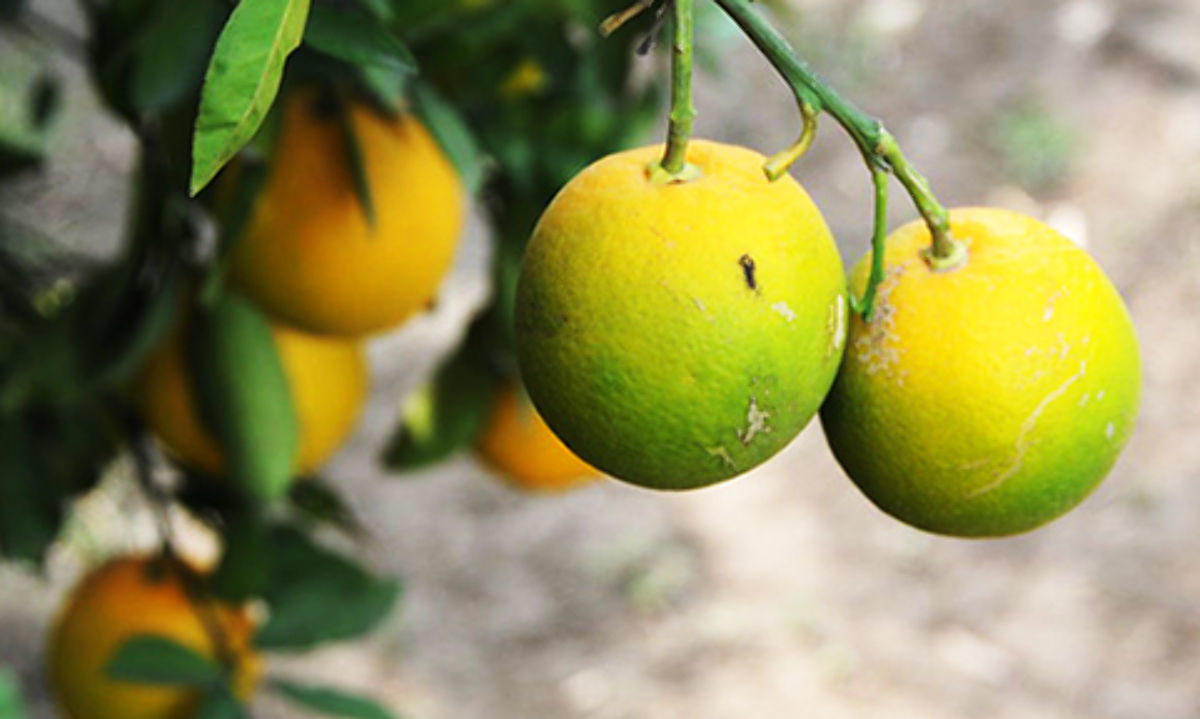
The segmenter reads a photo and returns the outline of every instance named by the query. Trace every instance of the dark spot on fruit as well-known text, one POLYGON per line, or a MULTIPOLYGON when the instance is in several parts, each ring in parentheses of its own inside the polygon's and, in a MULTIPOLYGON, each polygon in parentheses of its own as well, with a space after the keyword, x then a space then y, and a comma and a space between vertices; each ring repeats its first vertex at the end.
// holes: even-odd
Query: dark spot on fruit
POLYGON ((758 288, 755 276, 755 263, 751 257, 747 254, 743 254, 739 259, 739 263, 743 271, 746 284, 749 289, 757 291, 758 288))

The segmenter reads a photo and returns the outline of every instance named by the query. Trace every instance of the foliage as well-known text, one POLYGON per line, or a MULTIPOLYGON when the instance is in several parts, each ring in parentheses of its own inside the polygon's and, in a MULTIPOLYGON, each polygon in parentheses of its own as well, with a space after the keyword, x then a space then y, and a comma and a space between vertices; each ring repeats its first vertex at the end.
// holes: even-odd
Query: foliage
MULTIPOLYGON (((496 230, 495 297, 424 393, 424 411, 406 410, 385 456, 398 469, 441 459, 475 441, 495 387, 513 376, 512 294, 525 240, 540 210, 560 185, 593 158, 626 145, 645 131, 661 96, 655 82, 631 82, 641 28, 604 41, 595 29, 612 7, 602 0, 517 0, 505 3, 456 3, 439 0, 191 0, 87 0, 84 62, 101 97, 139 140, 125 246, 117 256, 101 259, 72 252, 38 230, 6 220, 0 200, 0 555, 39 564, 55 541, 72 502, 95 486, 118 454, 129 451, 150 499, 185 506, 223 536, 224 555, 206 591, 233 600, 260 599, 270 612, 254 637, 257 648, 294 652, 362 635, 380 624, 400 597, 398 580, 374 576, 352 559, 316 543, 313 533, 331 525, 358 539, 363 533, 347 504, 327 482, 289 477, 297 430, 276 348, 259 310, 224 286, 225 264, 250 216, 278 127, 275 97, 295 87, 318 84, 366 97, 382 112, 415 112, 422 118, 470 188, 480 196, 496 230), (150 468, 158 461, 128 391, 148 353, 163 341, 184 305, 191 305, 187 360, 205 425, 227 452, 226 478, 204 477, 178 467, 178 482, 159 484, 150 468)), ((0 181, 39 170, 55 126, 59 90, 52 73, 33 59, 0 84, 0 181)), ((207 686, 199 717, 243 716, 216 665, 165 638, 147 635, 128 642, 112 659, 109 671, 130 681, 207 686)), ((369 700, 333 689, 277 679, 269 686, 308 710, 349 717, 392 716, 369 700)), ((63 41, 26 2, 0 3, 0 31, 41 49, 63 41)), ((373 199, 353 130, 345 138, 359 202, 371 215, 373 199)))

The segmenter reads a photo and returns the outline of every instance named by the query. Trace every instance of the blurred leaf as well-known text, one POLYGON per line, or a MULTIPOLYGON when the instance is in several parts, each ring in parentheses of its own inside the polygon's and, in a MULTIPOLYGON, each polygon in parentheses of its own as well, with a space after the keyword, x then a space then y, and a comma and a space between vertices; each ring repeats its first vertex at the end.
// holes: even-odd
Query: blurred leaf
POLYGON ((28 715, 27 709, 18 683, 11 671, 6 668, 0 667, 0 719, 27 719, 28 715))
POLYGON ((43 158, 43 150, 39 147, 33 147, 0 135, 0 177, 13 174, 36 167, 40 164, 43 158))
POLYGON ((368 226, 373 227, 375 223, 376 215, 364 152, 355 130, 351 116, 349 112, 341 112, 340 120, 347 163, 357 199, 366 219, 368 226))
POLYGON ((165 637, 153 635, 137 635, 122 643, 105 667, 105 674, 112 679, 144 684, 206 687, 222 681, 222 668, 211 659, 186 646, 165 637))
POLYGON ((253 496, 269 501, 279 498, 285 493, 290 482, 299 432, 291 391, 267 319, 252 303, 230 290, 222 294, 211 308, 200 305, 194 315, 187 339, 188 366, 203 421, 225 450, 227 473, 233 483, 253 496))
POLYGON ((16 19, 26 3, 26 0, 0 0, 0 22, 10 22, 16 19))
POLYGON ((285 651, 305 651, 321 643, 359 636, 378 624, 391 610, 399 595, 399 585, 395 580, 376 578, 355 564, 315 544, 305 535, 290 527, 275 527, 270 534, 271 561, 265 598, 270 609, 269 620, 255 635, 254 642, 258 648, 285 651))
POLYGON ((277 94, 287 56, 300 44, 309 10, 309 0, 243 0, 235 8, 219 37, 205 77, 193 143, 193 160, 190 193, 196 195, 236 153, 253 137, 277 94))
POLYGON ((487 347, 478 342, 467 341, 438 371, 432 380, 406 399, 402 412, 401 423, 384 452, 383 461, 390 469, 411 470, 443 460, 474 442, 484 426, 491 404, 496 377, 486 366, 487 347))
POLYGON ((0 85, 0 120, 0 177, 36 167, 41 163, 46 152, 49 140, 48 131, 49 123, 59 104, 60 91, 58 81, 50 75, 42 74, 28 78, 14 78, 0 85), (13 89, 14 79, 17 89, 13 89))
POLYGON ((195 719, 249 719, 249 715, 245 708, 233 694, 226 683, 222 682, 211 686, 202 695, 200 704, 194 716, 195 719))
POLYGON ((394 20, 395 16, 392 4, 392 0, 358 0, 358 5, 365 11, 369 13, 377 20, 385 25, 389 25, 394 20))
POLYGON ((17 418, 0 414, 0 553, 7 557, 39 561, 56 536, 61 519, 58 493, 53 483, 45 481, 36 470, 37 450, 24 424, 17 418))
POLYGON ((173 104, 192 92, 200 85, 215 40, 229 7, 218 0, 187 0, 188 2, 158 3, 138 36, 131 81, 130 96, 133 107, 139 111, 154 112, 173 104))
MULTIPOLYGON (((220 215, 220 234, 218 251, 216 260, 219 265, 225 266, 252 217, 255 203, 267 178, 268 164, 252 153, 245 153, 226 169, 218 186, 221 198, 216 202, 220 215)), ((208 278, 212 281, 224 281, 225 272, 212 272, 208 278)))
POLYGON ((375 66, 406 74, 416 73, 417 68, 416 61, 404 43, 376 20, 354 10, 330 5, 317 4, 313 7, 304 35, 304 42, 319 51, 356 66, 375 66))
POLYGON ((395 715, 371 699, 329 687, 309 685, 276 678, 271 680, 271 686, 282 696, 299 706, 314 712, 337 717, 345 717, 349 719, 395 719, 395 715))
POLYGON ((361 537, 366 534, 366 530, 352 509, 334 489, 318 477, 305 477, 293 483, 289 493, 290 504, 303 516, 320 523, 331 525, 353 537, 361 537))
POLYGON ((483 180, 483 165, 480 149, 469 127, 453 106, 448 103, 427 83, 415 83, 413 87, 413 97, 415 109, 458 171, 461 178, 470 193, 474 193, 483 180))
POLYGON ((268 545, 268 529, 262 513, 251 507, 226 511, 222 534, 224 551, 219 564, 209 581, 209 589, 218 597, 231 602, 242 602, 252 598, 262 596, 266 588, 267 574, 271 556, 271 549, 268 545))

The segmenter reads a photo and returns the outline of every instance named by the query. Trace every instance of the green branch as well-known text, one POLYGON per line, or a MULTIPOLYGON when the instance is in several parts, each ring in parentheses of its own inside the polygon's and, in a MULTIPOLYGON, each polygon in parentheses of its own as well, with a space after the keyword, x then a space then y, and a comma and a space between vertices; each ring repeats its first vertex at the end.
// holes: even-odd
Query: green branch
POLYGON ((894 174, 910 196, 929 228, 933 239, 925 258, 935 270, 948 270, 961 265, 965 260, 965 248, 951 237, 947 213, 932 193, 927 182, 905 157, 894 139, 879 120, 862 112, 821 79, 790 45, 751 5, 751 0, 715 0, 725 12, 735 21, 781 75, 801 102, 832 115, 858 146, 869 166, 886 168, 894 174))

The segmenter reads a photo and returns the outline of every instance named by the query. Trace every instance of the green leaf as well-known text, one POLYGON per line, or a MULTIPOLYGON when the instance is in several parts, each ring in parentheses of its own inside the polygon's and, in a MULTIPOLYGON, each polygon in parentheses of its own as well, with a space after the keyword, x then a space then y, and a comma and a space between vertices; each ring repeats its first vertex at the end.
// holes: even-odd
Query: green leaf
POLYGON ((372 15, 376 20, 386 25, 391 25, 395 18, 394 0, 358 0, 358 4, 365 11, 372 15))
POLYGON ((196 195, 217 173, 254 135, 273 102, 278 91, 286 58, 301 42, 311 0, 241 0, 234 10, 219 37, 205 77, 193 143, 193 160, 190 193, 196 195))
MULTIPOLYGON (((26 3, 26 0, 0 0, 0 22, 10 22, 15 20, 19 15, 23 7, 26 3)), ((1 713, 0 717, 4 717, 1 713)))
POLYGON ((203 421, 225 450, 226 470, 234 485, 261 499, 269 501, 279 498, 286 492, 291 479, 299 432, 291 391, 267 319, 256 306, 231 290, 221 294, 211 309, 201 306, 193 317, 187 348, 188 365, 203 421))
POLYGON ((353 126, 350 113, 344 111, 340 116, 345 154, 356 196, 366 219, 368 226, 375 227, 376 213, 371 190, 364 151, 353 126))
POLYGON ((269 541, 271 558, 266 599, 270 612, 268 622, 256 635, 254 641, 259 648, 288 651, 304 651, 324 642, 359 636, 378 624, 392 609, 399 594, 399 585, 395 580, 374 577, 357 565, 313 543, 307 536, 290 527, 278 527, 272 530, 269 541))
POLYGON ((143 684, 206 687, 222 681, 222 671, 216 662, 190 648, 164 637, 152 635, 137 635, 122 644, 107 664, 105 670, 106 676, 117 680, 143 684))
POLYGON ((217 568, 210 580, 209 587, 216 596, 231 602, 241 602, 262 595, 266 587, 266 576, 270 560, 271 549, 267 541, 267 527, 261 512, 250 507, 239 511, 227 511, 222 533, 225 551, 217 568))
POLYGON ((484 175, 481 151, 469 126, 454 108, 426 83, 416 83, 413 87, 413 98, 416 110, 458 171, 468 191, 473 192, 481 185, 484 175))
POLYGON ((61 519, 61 498, 54 483, 41 476, 37 466, 38 447, 34 445, 29 430, 19 417, 0 415, 0 555, 39 562, 57 535, 61 519))
POLYGON ((429 465, 443 460, 472 443, 483 429, 491 403, 496 376, 484 365, 487 349, 478 342, 467 341, 438 371, 434 378, 407 398, 402 409, 401 423, 384 452, 383 461, 390 469, 409 470, 429 465))
POLYGON ((314 712, 336 717, 344 717, 348 719, 395 719, 395 715, 371 699, 329 687, 304 684, 282 679, 276 678, 271 680, 271 687, 281 695, 299 706, 314 712))
POLYGON ((376 66, 407 74, 416 73, 417 62, 405 44, 377 21, 359 12, 330 5, 319 4, 313 7, 304 35, 304 42, 313 48, 327 55, 357 66, 376 66))
POLYGON ((41 165, 49 143, 49 122, 58 107, 61 93, 58 82, 49 75, 27 75, 16 67, 10 77, 0 79, 0 119, 0 176, 11 174, 41 165))
POLYGON ((190 0, 177 3, 158 3, 137 38, 136 60, 132 72, 130 96, 134 108, 146 112, 155 112, 173 104, 192 92, 203 79, 206 63, 228 8, 226 4, 217 0, 190 0))
POLYGON ((28 715, 27 709, 21 693, 20 687, 11 671, 6 668, 0 667, 0 719, 26 719, 28 715))
POLYGON ((366 534, 366 530, 352 509, 338 493, 335 489, 318 477, 306 477, 293 483, 288 495, 291 505, 301 516, 318 523, 330 525, 353 537, 361 537, 366 534))
POLYGON ((194 716, 195 719, 248 719, 249 715, 245 708, 230 690, 226 683, 222 682, 209 687, 202 696, 200 704, 194 716))

